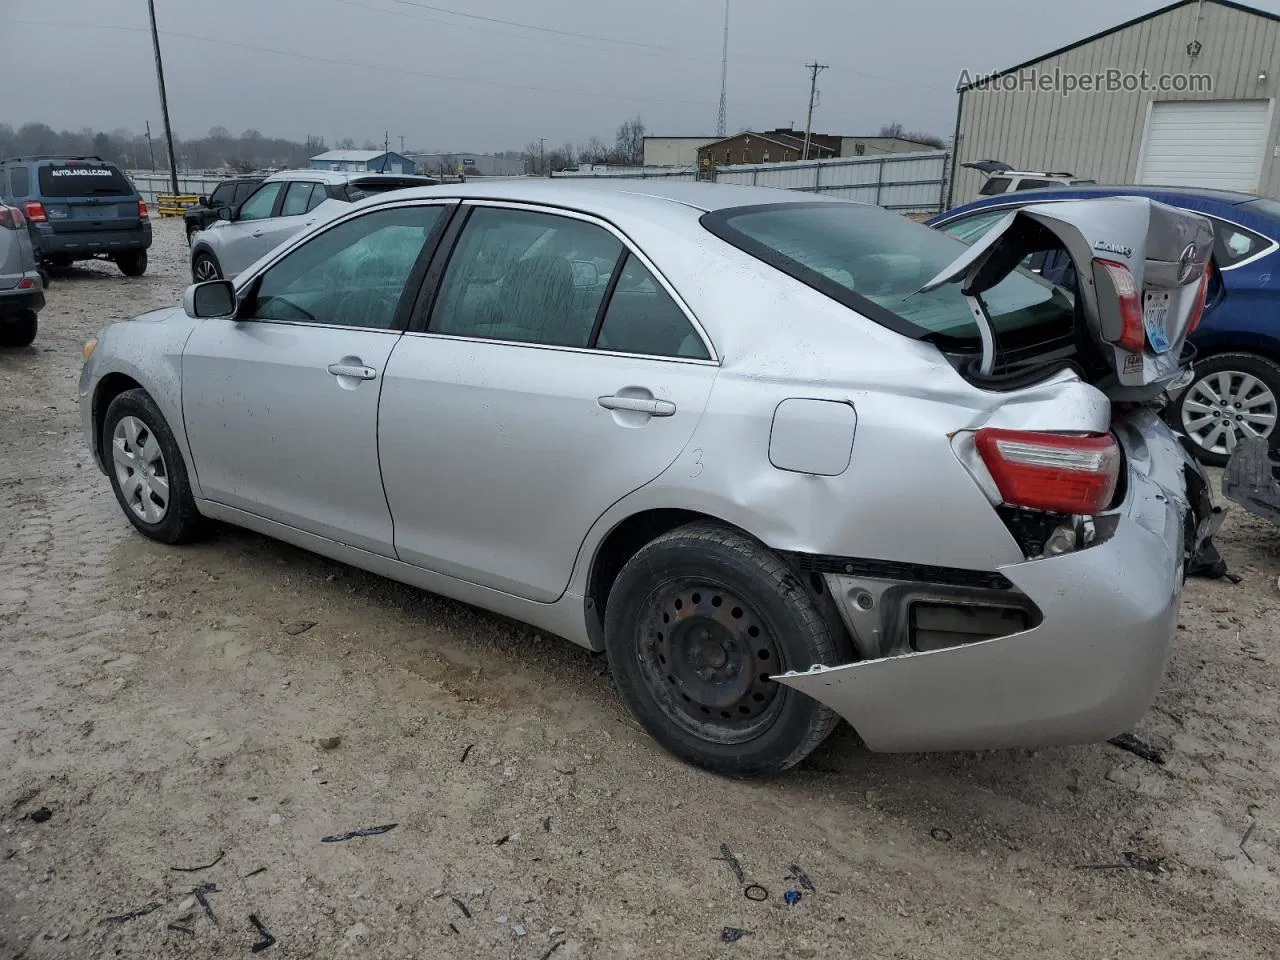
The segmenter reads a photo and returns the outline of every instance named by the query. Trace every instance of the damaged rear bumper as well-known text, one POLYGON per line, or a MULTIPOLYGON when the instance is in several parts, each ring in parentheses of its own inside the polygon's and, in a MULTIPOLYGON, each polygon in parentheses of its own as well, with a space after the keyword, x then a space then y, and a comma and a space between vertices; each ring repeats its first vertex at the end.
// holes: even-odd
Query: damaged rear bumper
MULTIPOLYGON (((1130 729, 1152 703, 1166 668, 1188 558, 1221 519, 1203 515, 1208 494, 1203 472, 1154 413, 1143 410, 1129 416, 1114 428, 1127 457, 1127 486, 1122 506, 1099 522, 1099 542, 1075 552, 1003 566, 998 571, 1012 586, 1011 596, 1026 599, 1040 615, 1030 629, 963 645, 781 675, 776 680, 825 703, 851 723, 871 750, 891 752, 1045 746, 1103 741, 1130 729)), ((833 596, 843 602, 850 585, 838 574, 827 576, 833 596)))

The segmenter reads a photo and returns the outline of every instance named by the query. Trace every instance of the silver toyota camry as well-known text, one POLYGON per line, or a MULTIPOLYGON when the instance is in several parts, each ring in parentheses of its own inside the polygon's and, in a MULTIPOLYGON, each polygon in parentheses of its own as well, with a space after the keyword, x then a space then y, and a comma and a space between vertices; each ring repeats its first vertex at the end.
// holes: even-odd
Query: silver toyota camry
POLYGON ((1165 668, 1188 558, 1217 520, 1202 471, 1157 415, 1166 388, 1185 375, 1183 341, 1218 294, 1207 219, 1138 197, 1027 206, 1008 214, 971 246, 877 207, 783 191, 693 183, 506 181, 371 196, 272 250, 237 277, 190 286, 182 304, 109 326, 87 344, 79 392, 86 440, 127 518, 143 535, 171 545, 193 540, 215 520, 248 528, 324 555, 533 625, 608 656, 621 697, 657 741, 680 757, 716 772, 751 777, 797 764, 845 717, 872 750, 907 751, 1085 743, 1125 732, 1150 706, 1165 668), (1070 255, 1079 280, 1058 287, 1029 269, 1029 257, 1052 247, 1070 255))

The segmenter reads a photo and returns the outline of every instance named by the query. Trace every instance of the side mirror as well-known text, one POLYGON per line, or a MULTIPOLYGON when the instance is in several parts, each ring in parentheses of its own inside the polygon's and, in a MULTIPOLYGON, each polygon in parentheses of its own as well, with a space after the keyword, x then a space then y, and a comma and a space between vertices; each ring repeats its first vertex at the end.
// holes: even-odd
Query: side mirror
POLYGON ((187 287, 183 296, 183 307, 187 316, 195 319, 214 318, 233 318, 237 309, 236 291, 231 280, 220 279, 193 284, 187 287))
POLYGON ((206 195, 200 195, 198 198, 198 204, 203 207, 209 207, 209 197, 206 195))
POLYGON ((217 217, 219 220, 232 221, 234 217, 235 210, 230 206, 225 205, 217 208, 217 217))

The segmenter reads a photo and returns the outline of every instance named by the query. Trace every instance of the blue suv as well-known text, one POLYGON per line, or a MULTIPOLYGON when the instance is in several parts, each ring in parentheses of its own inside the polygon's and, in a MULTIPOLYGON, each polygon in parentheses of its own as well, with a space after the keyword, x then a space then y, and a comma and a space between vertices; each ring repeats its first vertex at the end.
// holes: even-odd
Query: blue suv
MULTIPOLYGON (((1204 215, 1212 222, 1215 233, 1215 257, 1227 296, 1204 317, 1189 339, 1196 351, 1191 382, 1175 396, 1167 411, 1171 425, 1189 438, 1202 462, 1224 466, 1241 439, 1262 438, 1273 451, 1280 451, 1280 253, 1280 202, 1243 193, 1186 187, 1077 185, 1038 189, 980 199, 931 217, 926 223, 968 243, 974 241, 1008 211, 1030 204, 1115 196, 1141 196, 1204 215)), ((1070 282, 1070 263, 1064 252, 1038 253, 1029 267, 1054 283, 1070 282)))
POLYGON ((48 156, 12 158, 0 161, 0 199, 22 211, 42 274, 65 269, 77 260, 106 259, 113 261, 126 276, 137 277, 145 273, 152 232, 147 206, 131 181, 114 165, 97 157, 58 157, 48 156))

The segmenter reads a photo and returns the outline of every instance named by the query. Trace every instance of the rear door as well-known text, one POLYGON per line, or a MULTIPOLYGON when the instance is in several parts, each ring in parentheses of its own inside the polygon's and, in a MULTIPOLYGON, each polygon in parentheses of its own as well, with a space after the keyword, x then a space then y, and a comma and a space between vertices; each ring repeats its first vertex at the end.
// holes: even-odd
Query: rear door
POLYGON ((378 433, 384 487, 395 522, 396 552, 402 561, 543 603, 558 598, 567 585, 578 550, 589 528, 614 502, 660 475, 678 456, 698 423, 718 369, 707 344, 668 286, 614 230, 587 217, 556 211, 483 204, 471 209, 428 315, 425 309, 392 354, 384 379, 378 433))
POLYGON ((125 175, 114 165, 82 160, 47 161, 39 165, 37 172, 38 190, 47 221, 54 233, 87 233, 107 231, 123 231, 140 229, 141 223, 137 191, 125 175))

